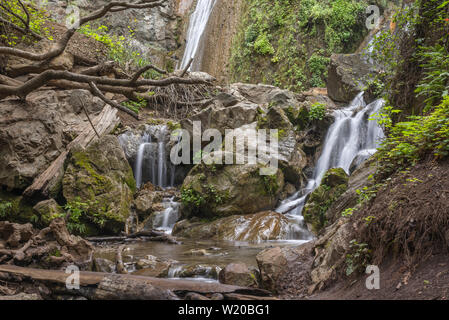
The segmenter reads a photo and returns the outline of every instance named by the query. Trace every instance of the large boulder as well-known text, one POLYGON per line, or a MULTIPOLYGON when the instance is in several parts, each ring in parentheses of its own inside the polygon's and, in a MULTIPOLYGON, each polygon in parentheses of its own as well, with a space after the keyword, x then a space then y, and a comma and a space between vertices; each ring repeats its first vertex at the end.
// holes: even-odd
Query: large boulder
POLYGON ((337 278, 337 272, 343 268, 346 261, 347 255, 350 251, 350 242, 352 239, 353 229, 353 225, 346 220, 349 218, 343 218, 343 217, 327 228, 323 236, 318 239, 314 244, 314 248, 315 256, 310 271, 311 283, 308 289, 310 295, 316 290, 322 290, 332 282, 337 278))
POLYGON ((200 122, 202 131, 209 129, 216 129, 220 131, 223 136, 226 129, 235 129, 256 121, 258 113, 259 107, 258 105, 248 101, 241 101, 231 106, 223 106, 222 102, 218 101, 205 109, 187 119, 181 121, 182 128, 188 131, 191 137, 193 137, 193 122, 196 121, 200 122))
POLYGON ((271 211, 254 214, 238 216, 232 216, 216 220, 211 222, 207 222, 195 220, 183 220, 174 225, 173 232, 174 236, 193 239, 207 239, 218 240, 255 242, 262 241, 286 239, 291 231, 291 222, 284 215, 271 211))
POLYGON ((267 167, 264 163, 250 164, 246 161, 244 162, 248 164, 215 164, 207 165, 204 163, 199 164, 192 169, 184 181, 181 189, 182 209, 182 215, 186 218, 196 217, 215 218, 259 212, 263 210, 270 210, 274 208, 283 189, 284 183, 284 175, 280 169, 275 169, 275 174, 271 175, 261 175, 260 170, 267 167))
POLYGON ((278 294, 285 293, 292 293, 296 296, 299 296, 310 282, 309 274, 313 256, 313 241, 296 247, 277 247, 264 250, 255 257, 259 268, 260 274, 261 287, 278 294))
POLYGON ((220 271, 219 275, 219 279, 220 283, 239 286, 244 287, 258 287, 258 274, 254 270, 250 270, 245 263, 230 263, 225 268, 220 271))
POLYGON ((284 180, 297 186, 301 186, 305 180, 302 171, 307 164, 307 159, 298 142, 296 132, 289 118, 282 108, 277 106, 269 108, 267 112, 259 114, 257 126, 260 129, 274 129, 278 130, 278 159, 280 167, 284 174, 284 180))
POLYGON ((296 106, 300 102, 304 101, 304 95, 296 94, 290 91, 278 88, 274 86, 263 84, 253 84, 239 83, 235 83, 230 85, 229 89, 230 93, 237 97, 251 101, 253 103, 260 105, 296 106))
POLYGON ((355 54, 333 54, 331 57, 328 73, 327 86, 329 97, 335 101, 345 103, 350 103, 358 93, 364 90, 366 80, 369 74, 374 71, 371 64, 365 59, 361 53, 355 54))
POLYGON ((343 169, 339 168, 334 168, 327 171, 322 180, 320 186, 311 193, 308 199, 306 206, 304 207, 303 214, 305 222, 309 225, 311 230, 317 235, 329 222, 326 218, 326 212, 335 201, 347 190, 349 177, 343 169))
POLYGON ((54 159, 63 151, 65 146, 79 134, 85 124, 88 124, 88 120, 84 114, 80 100, 84 103, 91 116, 100 112, 104 105, 99 99, 92 96, 87 90, 75 90, 57 91, 47 90, 33 92, 28 96, 26 102, 15 99, 5 99, 0 102, 0 118, 5 120, 0 121, 0 148, 2 152, 0 159, 0 185, 10 189, 23 190, 31 184, 34 178, 45 170, 54 159))
POLYGON ((123 151, 116 137, 115 136, 107 135, 91 144, 87 149, 73 148, 68 159, 68 165, 63 180, 63 194, 65 198, 69 203, 75 201, 84 203, 86 214, 91 223, 95 224, 99 228, 112 233, 118 233, 123 230, 126 220, 129 216, 134 193, 136 188, 132 170, 127 161, 123 151))

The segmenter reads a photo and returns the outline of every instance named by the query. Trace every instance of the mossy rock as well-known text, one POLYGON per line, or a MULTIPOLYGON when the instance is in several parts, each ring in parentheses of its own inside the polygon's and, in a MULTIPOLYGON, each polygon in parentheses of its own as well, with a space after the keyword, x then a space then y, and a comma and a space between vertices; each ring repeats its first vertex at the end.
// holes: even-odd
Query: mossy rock
POLYGON ((86 204, 86 215, 88 222, 92 223, 105 232, 116 234, 123 230, 126 221, 129 216, 131 204, 136 187, 132 170, 116 137, 108 135, 93 143, 86 149, 76 148, 72 149, 68 161, 68 165, 63 180, 63 194, 67 202, 78 201, 86 204))
POLYGON ((40 202, 33 207, 33 209, 36 213, 39 218, 40 221, 43 225, 48 226, 51 222, 53 220, 56 218, 60 217, 64 212, 63 208, 59 206, 57 202, 53 199, 48 199, 50 200, 45 200, 40 202))
POLYGON ((0 205, 2 209, 0 211, 0 220, 6 220, 11 222, 24 224, 25 223, 35 223, 36 221, 35 216, 32 205, 25 200, 22 196, 7 192, 0 191, 0 205))
POLYGON ((182 207, 182 217, 187 218, 198 217, 211 219, 224 217, 239 214, 249 214, 265 210, 269 210, 274 208, 284 185, 284 177, 281 169, 276 169, 274 174, 270 176, 260 174, 260 169, 264 168, 265 164, 221 165, 207 165, 203 163, 194 167, 186 178, 181 189, 182 207))
POLYGON ((332 168, 327 171, 323 177, 321 184, 326 185, 330 187, 333 187, 341 185, 347 185, 349 180, 349 177, 347 173, 341 168, 332 168))
POLYGON ((313 233, 317 234, 327 225, 326 212, 330 207, 348 188, 348 183, 349 177, 343 169, 339 168, 335 168, 327 171, 323 178, 321 185, 311 193, 303 210, 303 214, 305 221, 311 228, 313 233))

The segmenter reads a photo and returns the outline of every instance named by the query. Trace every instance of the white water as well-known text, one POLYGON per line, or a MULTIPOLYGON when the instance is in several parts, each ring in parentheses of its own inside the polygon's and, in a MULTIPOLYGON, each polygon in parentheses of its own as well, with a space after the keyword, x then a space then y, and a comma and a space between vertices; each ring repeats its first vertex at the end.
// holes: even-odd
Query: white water
POLYGON ((160 126, 151 126, 147 127, 147 131, 142 136, 136 157, 134 171, 137 187, 139 188, 144 184, 149 181, 155 185, 164 188, 173 186, 175 181, 175 174, 176 168, 171 163, 168 157, 169 154, 166 149, 167 148, 166 144, 169 136, 169 131, 167 127, 158 125, 160 126))
POLYGON ((364 104, 363 93, 360 93, 350 104, 348 107, 342 110, 336 110, 334 113, 335 122, 330 127, 326 136, 322 153, 315 168, 313 176, 308 182, 306 188, 296 193, 288 199, 284 200, 276 210, 278 212, 284 214, 291 219, 295 220, 297 228, 304 234, 305 239, 311 238, 311 234, 305 231, 304 220, 302 213, 308 195, 319 186, 326 171, 332 168, 342 168, 349 174, 351 165, 355 159, 358 165, 370 156, 375 153, 380 141, 384 137, 384 133, 375 120, 369 120, 372 115, 380 110, 385 102, 381 99, 377 100, 368 105, 364 104))
POLYGON ((173 228, 175 224, 179 218, 179 213, 180 203, 175 201, 174 202, 174 198, 165 198, 162 203, 165 209, 156 216, 154 223, 154 227, 158 229, 162 230, 169 234, 171 234, 173 228))
MULTIPOLYGON (((187 65, 191 58, 195 58, 198 52, 200 46, 201 38, 203 34, 205 29, 214 5, 216 0, 198 0, 195 10, 191 16, 187 33, 186 40, 186 47, 184 53, 183 58, 181 62, 180 69, 184 69, 187 65)), ((192 66, 188 69, 191 70, 192 66)))

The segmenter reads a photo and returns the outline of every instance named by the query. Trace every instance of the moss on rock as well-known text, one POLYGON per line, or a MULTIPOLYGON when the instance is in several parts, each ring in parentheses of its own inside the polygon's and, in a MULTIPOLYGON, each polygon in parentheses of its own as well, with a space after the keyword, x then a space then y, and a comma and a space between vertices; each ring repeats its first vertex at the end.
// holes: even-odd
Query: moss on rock
POLYGON ((129 216, 131 204, 136 187, 131 167, 129 165, 116 137, 114 136, 105 136, 92 144, 85 150, 78 148, 73 149, 68 160, 68 165, 63 180, 63 194, 68 202, 76 200, 87 204, 85 209, 87 221, 92 223, 101 230, 112 233, 118 233, 123 230, 126 220, 129 216))
POLYGON ((274 208, 284 185, 284 177, 282 172, 279 168, 273 176, 266 176, 260 175, 260 169, 265 166, 261 164, 227 165, 211 165, 199 164, 193 168, 185 180, 181 189, 182 209, 182 214, 184 218, 198 217, 210 219, 228 216, 238 214, 248 214, 274 208))
POLYGON ((348 183, 349 177, 343 169, 339 168, 334 168, 327 171, 323 177, 321 185, 310 194, 306 206, 304 207, 303 214, 306 223, 310 225, 313 232, 317 234, 327 225, 326 212, 330 207, 348 188, 348 183))

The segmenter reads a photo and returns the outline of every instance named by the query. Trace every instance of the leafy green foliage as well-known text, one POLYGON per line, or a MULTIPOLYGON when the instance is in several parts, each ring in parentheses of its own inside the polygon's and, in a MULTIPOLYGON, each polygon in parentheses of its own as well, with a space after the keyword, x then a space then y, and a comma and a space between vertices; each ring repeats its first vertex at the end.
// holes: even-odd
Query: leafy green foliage
MULTIPOLYGON (((54 40, 50 35, 50 30, 45 24, 48 20, 46 13, 45 7, 41 5, 41 1, 31 0, 33 1, 22 2, 26 7, 29 13, 30 17, 29 27, 31 31, 46 37, 50 40, 54 40)), ((27 21, 27 17, 25 12, 17 0, 6 0, 1 2, 8 10, 0 9, 1 17, 24 29, 26 27, 22 21, 27 21), (17 18, 18 15, 21 19, 17 18)), ((6 32, 2 32, 0 36, 2 40, 2 42, 9 46, 13 47, 22 42, 30 42, 36 40, 29 35, 24 35, 8 30, 6 32)))
POLYGON ((82 221, 82 219, 85 214, 89 204, 81 202, 79 198, 78 198, 73 201, 66 204, 64 208, 66 212, 64 216, 69 216, 67 223, 67 228, 71 233, 84 234, 86 233, 86 225, 82 221))
POLYGON ((421 66, 424 70, 424 75, 416 89, 417 96, 423 96, 426 98, 425 102, 427 105, 427 109, 431 108, 436 103, 440 102, 445 97, 449 95, 449 54, 447 46, 444 46, 440 44, 435 44, 437 45, 426 47, 421 47, 419 54, 420 60, 423 61, 421 66))
POLYGON ((254 50, 260 54, 265 55, 273 55, 275 51, 273 47, 270 42, 266 33, 262 33, 264 34, 259 35, 255 41, 254 44, 254 50))
POLYGON ((147 106, 147 102, 144 98, 138 97, 138 100, 136 101, 130 100, 123 102, 122 101, 122 105, 135 112, 138 113, 141 109, 146 107, 147 106))
POLYGON ((301 91, 310 87, 322 87, 327 76, 326 72, 330 53, 345 53, 354 51, 367 32, 365 25, 365 11, 368 1, 346 0, 329 1, 325 0, 304 0, 300 1, 288 0, 273 1, 269 0, 247 0, 243 22, 237 36, 234 40, 231 56, 231 73, 234 81, 264 82, 293 90, 301 91), (259 72, 262 67, 265 73, 259 72), (324 48, 317 52, 316 48, 324 48))
POLYGON ((0 218, 4 219, 5 218, 9 215, 12 209, 12 203, 8 201, 1 201, 0 204, 0 218))
POLYGON ((325 85, 323 78, 327 78, 327 70, 330 59, 326 57, 316 53, 315 53, 309 58, 308 62, 308 66, 311 73, 310 85, 313 87, 324 87, 325 85))
POLYGON ((349 276, 356 272, 363 272, 369 262, 371 258, 371 251, 366 243, 359 243, 355 239, 350 241, 350 252, 346 256, 346 275, 349 276))
POLYGON ((384 140, 380 149, 377 155, 380 161, 380 170, 384 173, 391 173, 405 168, 410 165, 414 164, 428 154, 433 154, 437 159, 449 156, 449 97, 445 97, 441 104, 435 107, 433 112, 426 116, 411 116, 408 121, 400 122, 390 127, 390 135, 384 140))
POLYGON ((354 208, 349 208, 345 209, 342 213, 343 218, 344 217, 348 217, 353 215, 354 211, 354 208))
MULTIPOLYGON (((121 36, 117 36, 109 33, 108 27, 104 25, 94 26, 90 24, 85 24, 79 28, 79 32, 102 43, 107 47, 109 58, 116 62, 124 69, 130 68, 137 69, 150 64, 150 62, 141 52, 132 49, 131 42, 134 36, 134 31, 128 26, 129 37, 121 36)), ((142 74, 143 77, 149 79, 154 79, 160 77, 159 73, 152 69, 142 74)))
POLYGON ((309 113, 309 118, 311 121, 315 120, 319 120, 319 121, 323 120, 326 114, 326 106, 320 103, 314 103, 311 107, 309 113))

